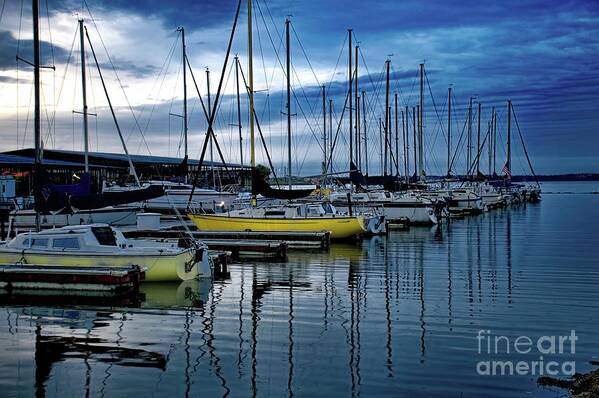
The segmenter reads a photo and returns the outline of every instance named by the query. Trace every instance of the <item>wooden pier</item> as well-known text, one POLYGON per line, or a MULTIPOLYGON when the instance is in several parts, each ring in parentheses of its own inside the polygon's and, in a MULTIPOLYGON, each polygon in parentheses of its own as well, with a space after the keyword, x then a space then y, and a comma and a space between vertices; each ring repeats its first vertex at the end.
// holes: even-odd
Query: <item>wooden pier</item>
POLYGON ((139 292, 139 286, 145 277, 145 271, 136 266, 128 267, 85 267, 50 265, 8 264, 10 265, 0 265, 0 288, 9 294, 20 293, 31 295, 49 295, 72 296, 76 295, 117 296, 139 292))
MULTIPOLYGON (((239 232, 217 231, 191 231, 193 238, 203 241, 211 250, 230 252, 233 260, 253 259, 257 258, 278 261, 286 260, 288 250, 321 250, 330 248, 330 232, 256 232, 249 231, 239 232)), ((161 230, 138 230, 122 231, 127 238, 178 239, 181 235, 182 231, 178 229, 163 229, 161 230)))

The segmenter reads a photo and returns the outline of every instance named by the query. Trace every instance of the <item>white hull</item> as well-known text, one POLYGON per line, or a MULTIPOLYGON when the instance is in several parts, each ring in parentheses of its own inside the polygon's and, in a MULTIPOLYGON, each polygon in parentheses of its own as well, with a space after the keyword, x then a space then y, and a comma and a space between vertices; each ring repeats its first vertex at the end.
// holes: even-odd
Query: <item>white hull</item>
MULTIPOLYGON (((128 226, 136 224, 136 215, 141 209, 135 206, 124 206, 122 207, 110 207, 98 209, 76 211, 72 214, 49 214, 40 216, 42 227, 60 227, 73 225, 92 224, 96 224, 100 223, 115 226, 128 226)), ((35 228, 36 224, 36 216, 34 210, 17 210, 10 213, 10 222, 13 228, 21 229, 24 228, 35 228)))
POLYGON ((451 198, 449 207, 450 211, 473 212, 482 212, 484 208, 482 200, 480 197, 475 199, 459 199, 451 198))
POLYGON ((501 195, 497 194, 482 194, 481 197, 483 205, 487 207, 495 207, 500 206, 503 202, 501 195))
MULTIPOLYGON (((192 200, 191 206, 195 208, 200 208, 206 211, 222 211, 229 208, 236 195, 234 194, 216 192, 209 194, 194 194, 192 200)), ((183 211, 188 208, 189 196, 189 192, 183 192, 179 193, 173 192, 169 192, 168 194, 157 198, 151 199, 146 202, 146 208, 153 211, 168 212, 172 211, 173 206, 179 211, 183 211)))
POLYGON ((396 203, 391 204, 384 204, 383 207, 385 218, 388 220, 396 220, 407 219, 412 224, 419 224, 428 225, 437 224, 438 220, 434 213, 433 207, 413 206, 402 206, 396 203))
MULTIPOLYGON (((232 202, 237 196, 237 194, 226 192, 221 192, 209 189, 196 188, 192 197, 191 204, 189 202, 192 186, 187 184, 183 184, 157 181, 159 182, 153 182, 145 183, 141 186, 162 186, 166 194, 162 196, 148 200, 142 203, 135 203, 135 205, 146 208, 147 210, 156 211, 163 213, 174 213, 173 207, 180 212, 184 212, 190 207, 194 209, 201 209, 207 212, 223 212, 230 208, 232 202)), ((111 186, 103 188, 107 192, 124 192, 138 188, 130 186, 111 186)))

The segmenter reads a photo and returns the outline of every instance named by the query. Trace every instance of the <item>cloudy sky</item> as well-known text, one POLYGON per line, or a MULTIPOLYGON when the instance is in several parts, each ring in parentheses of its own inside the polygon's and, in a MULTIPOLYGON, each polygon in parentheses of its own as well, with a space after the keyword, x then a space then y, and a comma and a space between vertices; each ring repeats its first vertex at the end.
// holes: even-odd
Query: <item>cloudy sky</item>
MULTIPOLYGON (((284 18, 291 19, 293 174, 317 174, 322 160, 322 84, 333 102, 334 134, 339 130, 333 161, 335 170, 346 170, 348 161, 347 120, 339 121, 347 89, 347 29, 352 27, 354 44, 359 44, 359 91, 366 91, 367 154, 363 149, 363 170, 367 156, 371 175, 380 172, 379 118, 384 116, 384 60, 391 59, 391 101, 397 92, 400 109, 418 104, 418 64, 426 64, 425 101, 425 163, 428 174, 445 174, 447 160, 447 87, 453 87, 452 152, 456 151, 454 172, 466 170, 464 128, 470 96, 482 104, 482 134, 484 139, 493 106, 498 113, 497 171, 504 163, 507 118, 506 101, 512 99, 518 123, 537 173, 599 172, 599 3, 591 0, 552 1, 538 0, 492 2, 468 1, 400 1, 256 0, 254 4, 254 46, 256 107, 264 137, 279 175, 286 163, 286 111, 284 61, 284 18)), ((182 156, 182 81, 180 25, 185 28, 188 57, 203 100, 207 102, 206 69, 210 71, 211 103, 216 93, 237 2, 230 0, 177 1, 127 0, 98 1, 47 0, 42 2, 42 52, 44 64, 57 67, 43 71, 43 144, 50 149, 82 149, 82 125, 81 110, 81 80, 77 18, 84 19, 130 152, 182 156)), ((0 151, 32 146, 32 76, 30 66, 15 59, 17 54, 26 59, 32 59, 31 1, 0 0, 0 151)), ((86 42, 89 112, 91 150, 118 152, 122 149, 86 42)), ((227 161, 240 161, 234 63, 232 57, 224 73, 216 124, 218 142, 227 161)), ((198 157, 207 125, 193 82, 188 71, 189 157, 198 157)), ((238 54, 243 73, 247 76, 247 7, 244 1, 231 55, 238 54)), ((513 127, 514 174, 527 172, 517 127, 513 127)), ((248 160, 247 104, 242 88, 242 127, 244 162, 248 160)), ((485 147, 480 166, 486 172, 488 155, 485 147)), ((261 145, 256 153, 260 162, 267 162, 261 145)))

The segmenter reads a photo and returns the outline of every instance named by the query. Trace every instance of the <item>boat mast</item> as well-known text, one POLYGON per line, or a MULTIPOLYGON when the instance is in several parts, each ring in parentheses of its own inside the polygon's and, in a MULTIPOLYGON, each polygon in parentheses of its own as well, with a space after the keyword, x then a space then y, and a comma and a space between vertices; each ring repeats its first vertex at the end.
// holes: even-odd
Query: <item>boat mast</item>
POLYGON ((139 178, 136 171, 132 160, 126 145, 126 143, 119 125, 110 97, 108 93, 106 84, 103 77, 98 61, 97 57, 87 30, 85 27, 85 34, 97 69, 98 75, 102 84, 103 90, 115 124, 120 141, 128 161, 129 165, 130 171, 133 175, 137 186, 141 186, 139 178))
POLYGON ((364 152, 365 168, 365 172, 367 176, 369 172, 368 169, 368 140, 367 135, 366 112, 366 99, 365 101, 366 94, 364 90, 363 89, 361 97, 362 103, 362 126, 364 133, 364 152))
POLYGON ((452 87, 448 87, 448 91, 448 137, 447 142, 448 140, 447 155, 447 177, 449 178, 451 175, 451 103, 452 87))
POLYGON ((472 125, 472 104, 474 97, 470 97, 469 103, 468 114, 467 138, 467 175, 471 174, 470 173, 471 159, 471 143, 472 139, 471 135, 472 125))
POLYGON ((417 130, 417 113, 419 116, 420 112, 419 105, 416 105, 418 106, 412 108, 413 112, 413 141, 414 163, 414 174, 417 178, 419 174, 418 163, 419 165, 418 158, 417 148, 419 147, 418 141, 417 130))
POLYGON ((356 101, 356 141, 356 145, 357 149, 356 153, 357 161, 357 168, 362 171, 362 148, 361 125, 361 116, 360 118, 361 113, 360 96, 358 95, 355 97, 356 101))
POLYGON ((241 112, 240 101, 239 78, 239 60, 238 56, 235 56, 235 66, 236 72, 235 70, 236 87, 237 105, 237 109, 238 123, 237 123, 239 135, 240 160, 240 163, 242 167, 244 166, 243 159, 243 139, 242 135, 241 112))
POLYGON ((396 175, 399 176, 399 140, 398 119, 398 95, 396 92, 394 95, 394 99, 395 121, 395 157, 396 175))
POLYGON ((353 157, 353 98, 352 89, 353 91, 352 82, 353 74, 352 59, 353 61, 352 52, 352 29, 348 29, 349 42, 348 47, 348 71, 349 109, 349 144, 350 166, 350 173, 352 169, 353 157))
POLYGON ((405 157, 404 162, 405 170, 406 182, 409 182, 409 129, 409 118, 410 120, 409 111, 409 107, 405 105, 405 118, 404 141, 404 153, 405 157))
POLYGON ((407 180, 406 163, 407 159, 406 146, 406 137, 405 120, 406 116, 404 111, 402 107, 401 113, 402 119, 402 131, 403 151, 403 166, 404 176, 407 180))
POLYGON ((323 123, 323 159, 324 161, 322 170, 325 180, 326 180, 328 172, 327 155, 327 124, 326 111, 327 113, 326 106, 326 86, 322 84, 322 101, 323 123))
POLYGON ((358 55, 359 47, 357 44, 355 47, 355 75, 354 79, 355 111, 355 150, 356 152, 355 157, 358 165, 358 169, 361 169, 361 165, 360 146, 361 148, 360 139, 360 134, 359 127, 360 123, 359 116, 359 103, 358 80, 358 55))
POLYGON ((492 137, 493 132, 492 128, 493 124, 494 114, 494 108, 493 106, 491 119, 488 123, 488 142, 489 140, 488 149, 488 176, 490 177, 492 174, 492 162, 493 140, 493 135, 492 137))
POLYGON ((286 38, 286 66, 287 106, 287 123, 288 169, 288 187, 290 191, 292 188, 292 180, 291 173, 292 175, 291 152, 292 151, 291 144, 291 84, 290 51, 290 29, 289 31, 290 20, 287 18, 285 22, 286 38))
POLYGON ((422 182, 425 178, 424 163, 424 144, 423 140, 424 134, 423 120, 424 114, 424 63, 420 63, 420 94, 419 117, 419 160, 418 158, 419 166, 420 179, 422 182))
MULTIPOLYGON (((255 158, 255 154, 254 131, 255 127, 254 120, 254 100, 253 77, 253 58, 252 35, 252 0, 248 0, 248 81, 249 103, 250 136, 250 164, 253 172, 256 165, 255 158)), ((255 208, 257 203, 256 196, 252 191, 251 205, 255 208)))
POLYGON ((496 172, 496 149, 497 129, 496 131, 497 125, 497 114, 494 108, 493 111, 493 173, 495 176, 496 172))
POLYGON ((80 46, 81 66, 82 88, 83 116, 84 144, 84 156, 85 172, 88 173, 89 171, 89 146, 88 142, 89 138, 88 133, 88 112, 86 90, 86 82, 85 59, 85 49, 83 27, 83 19, 79 19, 80 46))
POLYGON ((181 32, 182 44, 182 50, 183 82, 183 93, 184 97, 183 104, 183 110, 184 132, 184 158, 188 157, 188 124, 187 101, 187 94, 186 59, 187 59, 186 55, 185 32, 183 27, 179 28, 181 32))
POLYGON ((388 143, 389 151, 389 175, 393 175, 393 163, 395 156, 394 157, 393 142, 393 134, 392 113, 392 108, 390 105, 388 109, 389 113, 388 122, 389 129, 389 133, 388 137, 389 141, 388 143))
POLYGON ((329 145, 330 149, 329 150, 327 164, 326 163, 327 169, 327 173, 329 169, 329 162, 331 171, 333 168, 332 162, 333 160, 333 153, 332 155, 333 146, 333 100, 329 98, 329 145))
POLYGON ((383 175, 386 176, 387 174, 387 168, 389 153, 388 155, 389 135, 389 81, 390 65, 390 61, 388 58, 385 62, 386 66, 386 74, 385 109, 385 115, 384 138, 384 170, 383 175))
POLYGON ((382 145, 384 145, 383 142, 383 123, 381 118, 379 116, 379 137, 381 144, 380 159, 381 171, 381 175, 385 174, 384 173, 383 162, 383 149, 382 145))
MULTIPOLYGON (((210 168, 212 176, 213 189, 216 189, 216 181, 214 168, 213 147, 213 135, 211 134, 209 138, 210 144, 210 161, 211 163, 210 168)), ((207 99, 207 106, 208 114, 211 115, 212 113, 211 99, 210 86, 210 72, 208 66, 206 69, 207 99)))
POLYGON ((476 178, 478 178, 480 171, 480 158, 481 150, 480 143, 481 121, 481 108, 482 106, 479 100, 478 105, 477 127, 477 141, 476 172, 476 178))
POLYGON ((512 108, 511 104, 511 100, 508 100, 508 114, 507 135, 507 158, 506 167, 507 171, 511 174, 511 112, 512 108))
MULTIPOLYGON (((34 70, 34 100, 35 104, 34 113, 34 144, 35 148, 34 171, 39 174, 42 162, 41 149, 41 111, 40 94, 41 90, 40 77, 40 49, 39 26, 39 0, 32 0, 33 33, 34 49, 34 60, 33 64, 34 70)), ((39 231, 41 222, 39 212, 36 211, 36 230, 39 231)))

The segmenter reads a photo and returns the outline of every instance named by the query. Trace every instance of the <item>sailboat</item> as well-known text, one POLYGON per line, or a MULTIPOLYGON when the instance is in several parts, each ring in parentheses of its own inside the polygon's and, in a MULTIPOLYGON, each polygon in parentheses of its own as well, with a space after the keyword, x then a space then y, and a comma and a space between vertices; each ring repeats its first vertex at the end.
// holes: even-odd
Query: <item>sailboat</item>
POLYGON ((0 264, 10 264, 55 265, 81 267, 124 267, 136 265, 145 270, 145 281, 179 281, 211 276, 211 270, 207 247, 205 245, 197 246, 180 244, 176 242, 164 242, 126 239, 120 231, 105 224, 89 224, 78 226, 69 226, 35 232, 22 233, 0 247, 0 264))
MULTIPOLYGON (((206 246, 192 239, 182 239, 176 243, 126 240, 121 232, 105 224, 91 224, 41 230, 41 218, 37 208, 35 214, 37 232, 20 233, 11 240, 0 245, 0 264, 43 265, 56 265, 68 267, 91 267, 95 266, 120 267, 141 266, 146 272, 146 281, 160 281, 187 280, 202 276, 211 277, 210 261, 206 246)), ((96 201, 118 201, 123 195, 112 195, 108 198, 95 195, 68 195, 81 187, 74 186, 64 187, 64 191, 52 190, 47 185, 41 191, 39 185, 44 178, 41 151, 41 106, 39 14, 39 0, 32 0, 34 56, 34 94, 35 98, 34 119, 35 156, 34 170, 35 174, 34 183, 36 191, 41 194, 36 201, 36 206, 53 206, 72 199, 80 206, 91 205, 96 201)))
MULTIPOLYGON (((89 171, 88 111, 86 89, 86 76, 84 28, 83 19, 78 20, 81 57, 83 134, 84 142, 84 173, 78 177, 79 183, 67 185, 58 185, 51 182, 50 176, 41 163, 41 153, 39 157, 40 162, 36 163, 34 187, 35 200, 34 209, 15 209, 10 213, 9 220, 11 227, 17 228, 28 228, 35 227, 38 221, 42 227, 57 227, 95 223, 104 223, 117 226, 132 225, 136 224, 136 215, 141 209, 140 203, 148 199, 163 195, 164 191, 158 187, 138 187, 126 193, 112 192, 93 193, 91 187, 91 178, 89 171)), ((130 168, 138 181, 133 165, 121 135, 123 147, 129 159, 130 168)), ((92 51, 100 77, 104 82, 92 47, 92 51)), ((119 127, 115 116, 115 123, 120 136, 119 127)), ((104 87, 106 95, 110 105, 110 100, 104 87)))
MULTIPOLYGON (((313 206, 308 210, 307 204, 301 205, 288 205, 272 207, 256 207, 256 197, 260 194, 265 197, 289 200, 307 196, 313 190, 287 190, 273 189, 256 170, 254 130, 255 128, 254 109, 253 68, 252 29, 252 0, 248 0, 248 54, 249 68, 247 89, 249 98, 250 132, 250 162, 252 170, 252 189, 251 208, 235 210, 220 214, 198 214, 191 213, 187 215, 200 230, 239 231, 330 231, 332 239, 346 239, 363 233, 365 229, 364 217, 356 216, 342 215, 327 213, 322 206, 313 206)), ((289 50, 287 58, 288 116, 290 115, 289 68, 289 50)), ((289 21, 287 21, 287 51, 289 48, 289 21)), ((288 129, 291 123, 288 118, 288 129)))

